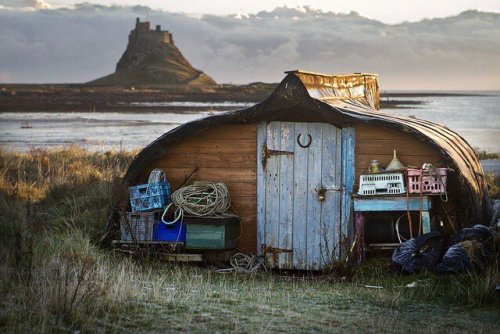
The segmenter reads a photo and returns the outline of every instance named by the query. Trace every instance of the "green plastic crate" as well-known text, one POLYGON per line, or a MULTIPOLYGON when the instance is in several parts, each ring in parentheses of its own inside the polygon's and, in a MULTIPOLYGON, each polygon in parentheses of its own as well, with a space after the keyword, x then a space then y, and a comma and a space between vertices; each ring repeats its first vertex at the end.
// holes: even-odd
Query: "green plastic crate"
POLYGON ((186 249, 196 249, 219 250, 223 250, 236 248, 236 242, 239 236, 240 231, 239 220, 237 217, 230 218, 186 217, 185 215, 183 222, 186 226, 186 249))

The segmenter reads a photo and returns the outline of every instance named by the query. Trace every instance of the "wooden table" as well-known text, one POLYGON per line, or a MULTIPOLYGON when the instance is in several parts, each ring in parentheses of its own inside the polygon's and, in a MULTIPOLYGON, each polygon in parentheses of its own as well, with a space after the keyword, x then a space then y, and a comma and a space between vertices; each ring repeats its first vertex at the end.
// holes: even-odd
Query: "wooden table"
POLYGON ((430 211, 432 207, 432 203, 429 196, 412 196, 408 198, 404 195, 402 196, 354 196, 353 200, 354 204, 354 210, 355 214, 365 212, 382 212, 407 211, 422 211, 422 233, 428 233, 431 231, 430 222, 430 211))
MULTIPOLYGON (((355 249, 358 261, 362 261, 365 256, 364 231, 364 212, 385 212, 408 211, 417 211, 422 213, 422 232, 427 233, 431 231, 430 222, 430 211, 432 207, 432 203, 429 196, 411 196, 408 198, 404 195, 380 196, 363 196, 358 195, 353 196, 354 210, 355 230, 357 243, 355 249)), ((396 247, 399 244, 384 244, 384 246, 396 247)))

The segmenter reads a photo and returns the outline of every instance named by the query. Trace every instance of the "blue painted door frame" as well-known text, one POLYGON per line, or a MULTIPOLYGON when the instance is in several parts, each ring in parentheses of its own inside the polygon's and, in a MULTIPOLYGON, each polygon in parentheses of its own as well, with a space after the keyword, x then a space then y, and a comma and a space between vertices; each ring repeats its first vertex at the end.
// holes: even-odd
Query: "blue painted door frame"
POLYGON ((354 128, 337 128, 330 124, 318 123, 271 122, 258 124, 257 206, 257 226, 258 254, 266 253, 268 263, 273 267, 283 269, 295 269, 318 270, 338 259, 347 247, 352 237, 351 211, 351 198, 354 181, 354 128), (322 188, 324 197, 320 199, 322 188))

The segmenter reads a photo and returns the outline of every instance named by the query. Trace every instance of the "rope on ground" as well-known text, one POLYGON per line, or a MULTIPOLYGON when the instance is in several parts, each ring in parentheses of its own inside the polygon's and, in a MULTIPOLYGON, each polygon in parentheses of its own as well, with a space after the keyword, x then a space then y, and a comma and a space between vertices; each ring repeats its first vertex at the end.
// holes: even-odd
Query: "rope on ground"
POLYGON ((216 270, 217 273, 228 273, 232 272, 245 273, 254 273, 258 271, 267 271, 264 261, 264 257, 258 256, 252 254, 236 253, 230 258, 230 262, 231 268, 221 269, 216 270))

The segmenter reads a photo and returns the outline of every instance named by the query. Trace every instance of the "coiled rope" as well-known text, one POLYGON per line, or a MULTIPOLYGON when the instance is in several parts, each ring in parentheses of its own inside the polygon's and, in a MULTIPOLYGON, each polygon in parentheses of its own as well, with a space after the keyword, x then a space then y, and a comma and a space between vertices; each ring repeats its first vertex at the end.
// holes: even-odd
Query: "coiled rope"
POLYGON ((161 218, 163 223, 168 224, 173 224, 182 219, 185 213, 192 215, 201 217, 205 216, 218 217, 235 217, 234 213, 230 212, 231 206, 231 199, 229 191, 224 183, 218 183, 197 181, 190 185, 179 189, 170 196, 172 201, 165 209, 161 218), (164 220, 164 216, 172 205, 177 206, 174 215, 174 220, 170 222, 164 220))
POLYGON ((236 253, 230 258, 230 262, 231 268, 221 269, 216 270, 217 273, 228 273, 232 272, 247 273, 254 273, 260 270, 267 271, 267 269, 264 263, 264 257, 258 256, 252 254, 236 253))

